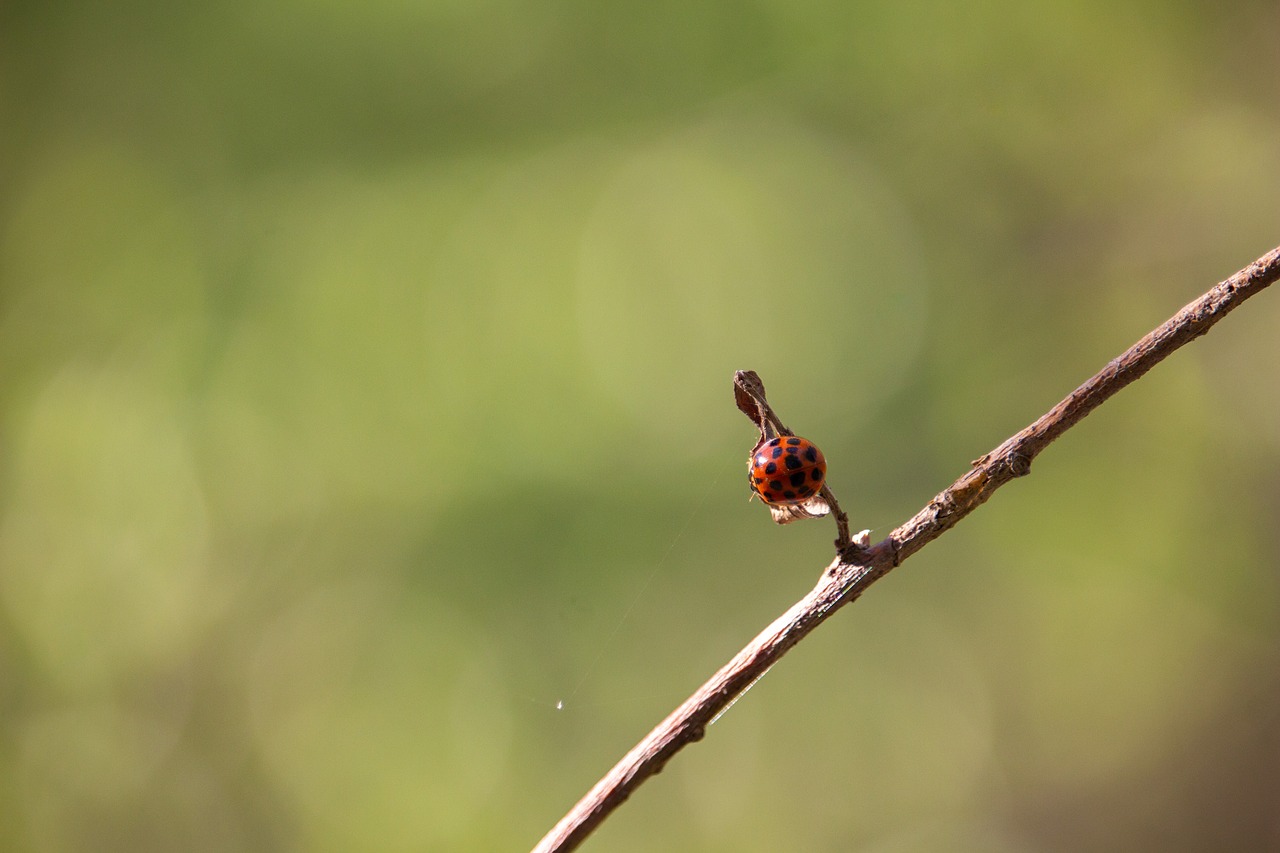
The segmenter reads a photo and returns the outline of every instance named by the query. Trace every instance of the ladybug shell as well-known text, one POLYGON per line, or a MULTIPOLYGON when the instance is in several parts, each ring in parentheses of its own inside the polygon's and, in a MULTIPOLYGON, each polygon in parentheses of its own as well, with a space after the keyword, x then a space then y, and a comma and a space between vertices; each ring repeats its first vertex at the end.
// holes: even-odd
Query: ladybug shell
POLYGON ((822 487, 826 471, 826 461, 821 451, 809 440, 793 436, 780 436, 768 440, 754 451, 749 464, 751 488, 769 505, 786 505, 802 503, 817 493, 822 487))

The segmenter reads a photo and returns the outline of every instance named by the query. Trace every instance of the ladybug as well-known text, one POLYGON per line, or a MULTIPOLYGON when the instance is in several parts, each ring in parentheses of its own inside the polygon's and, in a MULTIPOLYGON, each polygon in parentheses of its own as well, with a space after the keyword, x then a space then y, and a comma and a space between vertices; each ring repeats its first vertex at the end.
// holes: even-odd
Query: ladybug
POLYGON ((821 451, 809 440, 794 436, 779 436, 771 439, 756 448, 750 461, 749 474, 751 489, 769 505, 786 505, 803 503, 817 493, 822 487, 826 471, 826 461, 821 451))

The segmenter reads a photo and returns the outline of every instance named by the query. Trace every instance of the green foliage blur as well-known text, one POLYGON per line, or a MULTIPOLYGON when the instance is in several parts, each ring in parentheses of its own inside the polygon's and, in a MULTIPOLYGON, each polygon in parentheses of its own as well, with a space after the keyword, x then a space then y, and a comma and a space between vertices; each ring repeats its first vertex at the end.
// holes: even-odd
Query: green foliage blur
MULTIPOLYGON (((752 428, 732 404, 732 370, 757 369, 786 423, 821 446, 852 523, 878 537, 1179 307, 1280 241, 1280 20, 1272 3, 580 2, 17 3, 0 4, 0 846, 13 851, 481 851, 528 849, 644 733, 814 582, 832 554, 829 520, 776 528, 745 487, 752 428)), ((604 851, 888 851, 1280 850, 1280 536, 1280 302, 1267 292, 1073 429, 1019 481, 819 630, 601 828, 585 849, 604 851)))

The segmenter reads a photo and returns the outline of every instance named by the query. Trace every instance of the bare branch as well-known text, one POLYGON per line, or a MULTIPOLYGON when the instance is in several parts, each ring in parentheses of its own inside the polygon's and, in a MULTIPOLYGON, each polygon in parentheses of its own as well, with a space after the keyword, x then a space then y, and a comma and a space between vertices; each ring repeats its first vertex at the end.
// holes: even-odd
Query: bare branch
POLYGON ((856 600, 868 586, 972 512, 1006 482, 1029 473, 1032 461, 1048 444, 1129 383, 1136 380, 1178 348, 1201 335, 1242 302, 1280 278, 1280 246, 1217 285, 1124 352, 1039 419, 973 463, 971 469, 931 500, 920 512, 868 550, 851 544, 825 569, 816 587, 764 630, 620 760, 539 843, 533 853, 550 853, 574 849, 647 778, 659 772, 671 757, 689 743, 700 740, 710 722, 787 651, 842 606, 856 600))

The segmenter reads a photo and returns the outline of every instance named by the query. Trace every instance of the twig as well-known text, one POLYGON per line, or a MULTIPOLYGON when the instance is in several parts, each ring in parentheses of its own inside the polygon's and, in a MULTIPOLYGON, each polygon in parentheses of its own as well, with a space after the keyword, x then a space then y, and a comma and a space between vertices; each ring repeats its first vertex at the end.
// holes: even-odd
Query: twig
POLYGON ((1124 352, 1032 424, 971 464, 972 468, 884 540, 867 549, 849 546, 825 569, 816 587, 764 630, 620 760, 538 844, 533 853, 557 853, 574 849, 647 778, 659 772, 673 755, 689 743, 702 739, 709 722, 786 652, 839 608, 857 599, 875 581, 983 504, 1004 483, 1029 473, 1032 461, 1046 446, 1115 393, 1137 379, 1178 348, 1201 335, 1242 302, 1280 278, 1280 246, 1217 285, 1124 352))

